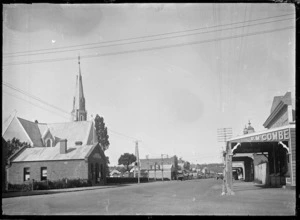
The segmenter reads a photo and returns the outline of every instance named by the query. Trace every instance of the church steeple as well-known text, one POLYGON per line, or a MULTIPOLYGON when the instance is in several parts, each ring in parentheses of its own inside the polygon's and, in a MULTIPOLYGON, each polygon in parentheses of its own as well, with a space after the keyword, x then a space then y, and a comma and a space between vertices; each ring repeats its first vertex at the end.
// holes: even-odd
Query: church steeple
POLYGON ((82 78, 81 74, 80 61, 80 56, 78 56, 79 73, 76 78, 76 86, 75 95, 73 101, 72 120, 73 121, 86 121, 87 119, 87 112, 85 109, 85 100, 83 90, 82 78))

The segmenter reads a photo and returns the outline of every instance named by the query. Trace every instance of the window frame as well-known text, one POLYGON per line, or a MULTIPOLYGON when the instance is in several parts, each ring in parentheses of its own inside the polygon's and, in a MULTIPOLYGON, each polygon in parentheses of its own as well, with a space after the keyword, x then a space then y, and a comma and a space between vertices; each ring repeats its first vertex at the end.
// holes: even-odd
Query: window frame
POLYGON ((25 182, 26 181, 30 181, 30 167, 24 167, 23 170, 23 181, 25 182), (26 177, 28 174, 29 178, 27 180, 26 177))
POLYGON ((47 167, 41 167, 41 181, 46 181, 48 179, 48 175, 47 174, 48 174, 47 169, 47 167), (46 176, 45 178, 43 175, 43 171, 46 170, 46 176))

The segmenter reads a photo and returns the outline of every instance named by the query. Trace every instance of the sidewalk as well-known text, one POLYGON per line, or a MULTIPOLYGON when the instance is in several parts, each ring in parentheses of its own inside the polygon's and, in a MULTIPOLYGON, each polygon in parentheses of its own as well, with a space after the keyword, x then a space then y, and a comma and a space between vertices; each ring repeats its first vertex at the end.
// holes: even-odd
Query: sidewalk
POLYGON ((2 198, 18 197, 23 196, 28 196, 39 195, 50 194, 61 193, 70 192, 81 191, 92 190, 110 188, 120 187, 130 185, 132 184, 114 184, 116 185, 111 185, 93 186, 87 187, 69 188, 60 189, 42 190, 38 190, 23 192, 2 192, 2 198))

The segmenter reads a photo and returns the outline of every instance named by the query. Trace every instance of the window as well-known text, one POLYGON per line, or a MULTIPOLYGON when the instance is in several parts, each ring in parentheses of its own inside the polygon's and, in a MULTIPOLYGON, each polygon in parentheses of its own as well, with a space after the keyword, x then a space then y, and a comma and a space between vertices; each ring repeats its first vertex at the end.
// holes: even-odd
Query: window
POLYGON ((41 181, 46 180, 47 180, 47 167, 41 167, 41 181))
POLYGON ((52 140, 51 139, 47 139, 46 143, 46 147, 51 147, 52 145, 52 140))
POLYGON ((83 121, 83 115, 80 116, 80 121, 83 121))
POLYGON ((24 181, 26 181, 30 180, 30 168, 29 167, 25 167, 24 170, 24 181))

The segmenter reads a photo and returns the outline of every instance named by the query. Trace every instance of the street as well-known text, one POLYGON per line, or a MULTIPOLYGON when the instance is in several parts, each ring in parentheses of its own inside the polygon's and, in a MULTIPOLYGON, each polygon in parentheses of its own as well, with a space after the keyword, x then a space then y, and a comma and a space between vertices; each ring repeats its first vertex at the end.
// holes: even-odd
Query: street
POLYGON ((4 215, 295 215, 295 190, 278 188, 262 188, 257 186, 252 183, 238 182, 234 182, 233 189, 236 195, 230 196, 221 196, 222 188, 222 181, 214 179, 195 179, 197 180, 179 181, 171 181, 147 183, 127 185, 116 187, 74 192, 8 198, 2 199, 2 209, 4 215))

